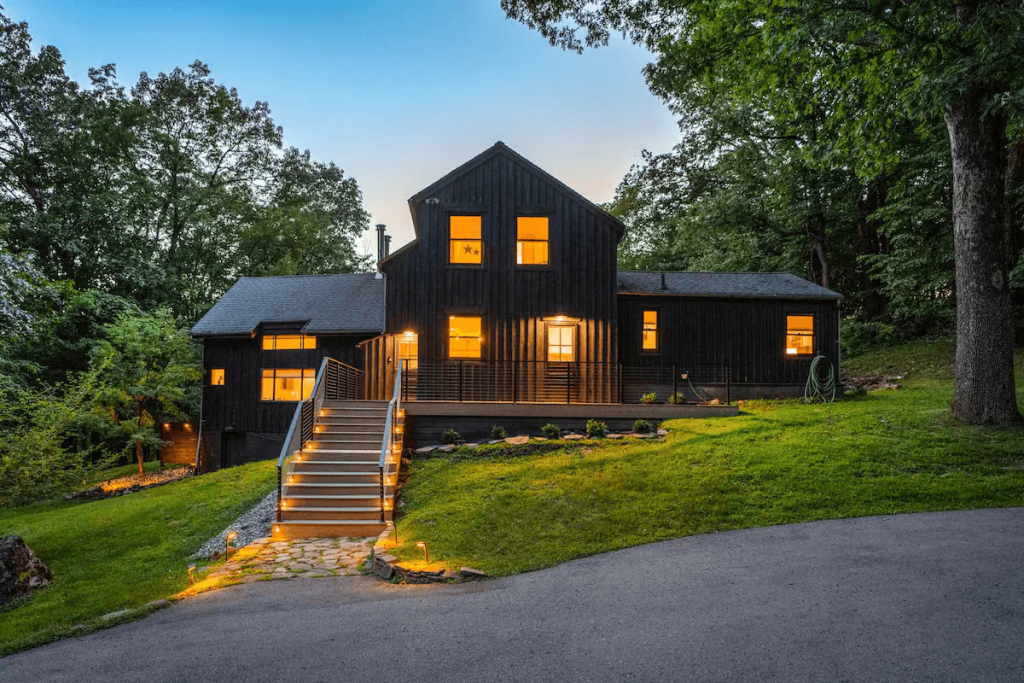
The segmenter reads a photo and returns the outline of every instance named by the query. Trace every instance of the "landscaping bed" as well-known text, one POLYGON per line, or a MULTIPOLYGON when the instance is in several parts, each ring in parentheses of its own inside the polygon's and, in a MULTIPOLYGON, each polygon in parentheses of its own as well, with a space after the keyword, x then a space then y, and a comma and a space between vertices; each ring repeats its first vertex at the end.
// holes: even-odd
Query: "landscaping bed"
POLYGON ((79 499, 98 500, 132 493, 177 481, 194 475, 194 468, 185 466, 171 469, 158 470, 116 478, 106 480, 95 486, 68 494, 67 499, 79 499))

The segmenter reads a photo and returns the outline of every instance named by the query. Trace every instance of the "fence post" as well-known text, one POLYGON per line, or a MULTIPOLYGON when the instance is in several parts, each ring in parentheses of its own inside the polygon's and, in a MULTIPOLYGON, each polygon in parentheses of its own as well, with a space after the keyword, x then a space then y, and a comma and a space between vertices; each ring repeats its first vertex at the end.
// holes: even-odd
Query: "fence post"
POLYGON ((725 365, 726 385, 727 399, 726 404, 729 405, 731 404, 731 392, 730 371, 730 367, 727 362, 725 365))
POLYGON ((677 382, 678 378, 677 365, 672 363, 672 395, 670 398, 670 403, 674 404, 678 404, 677 397, 677 382))
POLYGON ((458 388, 459 403, 463 402, 463 362, 465 361, 459 360, 459 379, 458 383, 459 389, 458 388))

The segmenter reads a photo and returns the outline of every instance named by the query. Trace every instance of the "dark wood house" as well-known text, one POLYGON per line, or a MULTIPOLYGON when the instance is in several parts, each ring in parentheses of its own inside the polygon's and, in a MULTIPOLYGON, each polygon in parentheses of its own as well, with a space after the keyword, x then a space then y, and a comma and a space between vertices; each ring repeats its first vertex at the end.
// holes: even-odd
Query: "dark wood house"
POLYGON ((409 199, 417 238, 391 255, 380 240, 379 274, 241 279, 192 330, 205 343, 204 433, 214 467, 277 455, 298 402, 307 395, 322 359, 329 356, 362 375, 364 399, 387 400, 398 392, 411 415, 421 416, 413 438, 423 438, 459 418, 469 429, 474 415, 481 424, 522 424, 537 427, 559 407, 564 422, 633 416, 621 405, 636 405, 642 395, 655 393, 663 411, 682 410, 686 404, 801 393, 814 357, 823 355, 839 376, 839 294, 790 274, 617 272, 616 253, 625 228, 618 220, 500 142, 409 199), (405 362, 400 386, 394 385, 399 362, 405 362))

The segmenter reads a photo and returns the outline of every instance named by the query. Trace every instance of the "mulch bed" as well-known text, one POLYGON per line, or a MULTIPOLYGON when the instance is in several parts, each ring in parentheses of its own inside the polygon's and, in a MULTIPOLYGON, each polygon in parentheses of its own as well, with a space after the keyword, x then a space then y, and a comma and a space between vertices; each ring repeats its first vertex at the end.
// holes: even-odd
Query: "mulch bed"
POLYGON ((174 482, 194 475, 193 468, 189 467, 181 467, 172 469, 158 471, 108 480, 91 488, 71 493, 65 496, 69 499, 83 499, 96 500, 124 495, 174 482))

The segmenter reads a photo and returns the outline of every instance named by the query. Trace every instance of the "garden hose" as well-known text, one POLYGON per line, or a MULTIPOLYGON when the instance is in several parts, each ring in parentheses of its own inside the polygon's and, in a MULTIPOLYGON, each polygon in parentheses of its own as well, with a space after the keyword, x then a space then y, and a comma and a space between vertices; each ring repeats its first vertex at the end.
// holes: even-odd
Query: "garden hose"
POLYGON ((824 402, 831 402, 835 400, 836 392, 836 384, 835 371, 833 366, 824 355, 818 355, 812 360, 805 388, 804 400, 810 404, 817 396, 824 402), (826 363, 829 369, 823 381, 818 371, 820 361, 826 363))
POLYGON ((706 398, 700 395, 692 384, 689 378, 689 372, 686 375, 687 382, 691 390, 698 399, 700 401, 704 403, 709 403, 710 401, 706 398))

